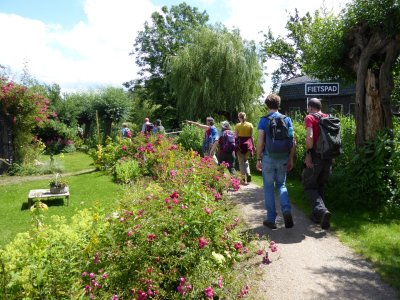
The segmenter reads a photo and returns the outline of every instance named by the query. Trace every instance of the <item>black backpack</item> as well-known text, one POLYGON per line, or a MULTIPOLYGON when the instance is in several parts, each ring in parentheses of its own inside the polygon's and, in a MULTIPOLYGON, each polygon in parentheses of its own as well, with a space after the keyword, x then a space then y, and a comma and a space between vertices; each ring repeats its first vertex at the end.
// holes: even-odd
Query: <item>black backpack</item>
POLYGON ((340 131, 340 120, 337 118, 329 115, 328 117, 323 117, 319 114, 315 113, 316 114, 311 114, 319 120, 319 135, 317 143, 314 147, 315 152, 323 159, 332 159, 338 157, 342 152, 342 145, 340 131))
POLYGON ((289 153, 293 145, 293 128, 291 127, 289 128, 285 120, 288 117, 284 115, 281 115, 277 117, 268 116, 264 117, 269 119, 267 131, 265 134, 266 136, 266 141, 265 146, 267 149, 269 154, 273 154, 271 156, 272 158, 274 154, 289 153))

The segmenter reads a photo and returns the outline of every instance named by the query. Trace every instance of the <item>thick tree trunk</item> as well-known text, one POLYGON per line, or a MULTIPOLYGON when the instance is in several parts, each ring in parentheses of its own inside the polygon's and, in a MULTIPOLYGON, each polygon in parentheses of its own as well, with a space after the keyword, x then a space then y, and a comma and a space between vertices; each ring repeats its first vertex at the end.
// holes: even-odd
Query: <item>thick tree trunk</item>
POLYGON ((368 140, 374 139, 378 131, 385 127, 392 127, 390 100, 390 94, 393 87, 391 69, 395 61, 399 55, 400 48, 398 38, 391 39, 382 32, 374 32, 367 40, 364 34, 369 35, 361 26, 354 36, 355 46, 351 53, 355 55, 350 57, 353 61, 353 68, 357 75, 355 107, 356 131, 356 146, 360 147, 368 140), (380 63, 379 73, 375 73, 370 67, 375 63, 380 63), (381 64, 375 57, 383 57, 381 64))
POLYGON ((396 61, 400 54, 400 33, 394 39, 389 42, 385 50, 386 55, 384 60, 381 66, 379 76, 379 82, 381 101, 383 111, 383 115, 384 119, 383 127, 389 128, 393 128, 392 114, 391 101, 391 94, 394 87, 392 71, 392 67, 396 61))
POLYGON ((379 86, 378 84, 379 80, 375 74, 369 69, 367 73, 365 84, 366 88, 365 101, 365 118, 366 122, 364 122, 364 135, 366 140, 371 140, 375 138, 377 131, 383 128, 384 124, 382 116, 381 101, 379 91, 379 86))
POLYGON ((106 119, 104 122, 104 138, 106 138, 110 136, 111 136, 111 134, 112 120, 110 119, 106 119))

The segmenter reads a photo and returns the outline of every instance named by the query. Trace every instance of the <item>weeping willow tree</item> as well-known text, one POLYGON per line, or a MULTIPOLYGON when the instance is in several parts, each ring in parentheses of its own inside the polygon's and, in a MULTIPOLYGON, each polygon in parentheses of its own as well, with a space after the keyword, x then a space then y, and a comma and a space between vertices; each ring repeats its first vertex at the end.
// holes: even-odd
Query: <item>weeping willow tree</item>
POLYGON ((242 39, 238 31, 231 32, 221 26, 217 27, 205 27, 194 34, 193 42, 184 47, 174 56, 169 58, 167 79, 173 92, 176 96, 178 113, 181 120, 186 118, 195 119, 202 118, 207 115, 220 115, 232 121, 240 110, 248 110, 251 104, 255 102, 262 92, 262 67, 254 43, 247 42, 242 39))

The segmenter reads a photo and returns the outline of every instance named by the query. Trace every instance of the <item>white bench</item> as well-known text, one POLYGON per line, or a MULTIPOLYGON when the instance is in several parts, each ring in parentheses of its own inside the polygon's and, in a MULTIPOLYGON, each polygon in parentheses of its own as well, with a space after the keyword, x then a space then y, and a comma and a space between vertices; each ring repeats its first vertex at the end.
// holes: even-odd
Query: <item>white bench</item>
POLYGON ((59 193, 57 194, 51 193, 49 189, 38 189, 30 190, 28 196, 28 206, 31 207, 32 205, 32 200, 34 199, 38 199, 57 198, 66 198, 67 200, 67 206, 69 206, 69 198, 70 194, 69 192, 69 188, 66 188, 66 191, 63 193, 59 193))

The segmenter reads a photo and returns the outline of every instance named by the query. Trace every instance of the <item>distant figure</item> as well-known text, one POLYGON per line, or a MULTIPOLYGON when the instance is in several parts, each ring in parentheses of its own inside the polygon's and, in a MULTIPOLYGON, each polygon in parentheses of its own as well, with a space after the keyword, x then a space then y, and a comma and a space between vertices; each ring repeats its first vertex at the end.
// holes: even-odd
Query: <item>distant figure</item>
POLYGON ((235 132, 237 140, 236 149, 236 154, 242 179, 242 184, 247 185, 251 180, 251 176, 249 164, 248 160, 249 156, 253 156, 255 151, 254 147, 253 134, 253 125, 246 121, 246 113, 241 112, 237 115, 240 122, 237 125, 236 123, 235 132))
POLYGON ((148 134, 151 134, 154 128, 154 125, 148 120, 150 119, 146 117, 144 120, 144 122, 142 126, 141 132, 148 134))
POLYGON ((155 123, 155 125, 153 129, 153 133, 154 135, 159 134, 164 134, 165 132, 165 128, 162 126, 161 121, 160 119, 157 119, 155 123))
POLYGON ((79 123, 77 126, 77 134, 79 137, 79 138, 83 139, 84 137, 84 132, 82 128, 83 127, 80 127, 79 123))
POLYGON ((208 156, 212 157, 215 163, 218 164, 218 162, 217 158, 215 154, 216 144, 217 146, 219 136, 217 128, 214 125, 214 120, 211 116, 206 118, 206 124, 208 125, 201 124, 193 121, 187 120, 186 122, 197 127, 205 130, 205 133, 203 143, 203 150, 204 156, 208 156))
POLYGON ((235 134, 231 130, 230 125, 228 121, 222 121, 221 124, 221 134, 218 140, 219 148, 218 154, 217 158, 220 165, 224 161, 227 165, 227 169, 231 174, 235 174, 234 162, 235 158, 234 153, 236 147, 235 138, 235 134))
POLYGON ((130 138, 132 137, 132 133, 130 129, 129 130, 128 125, 127 123, 123 123, 122 125, 123 127, 121 131, 122 131, 122 136, 125 138, 130 138))

